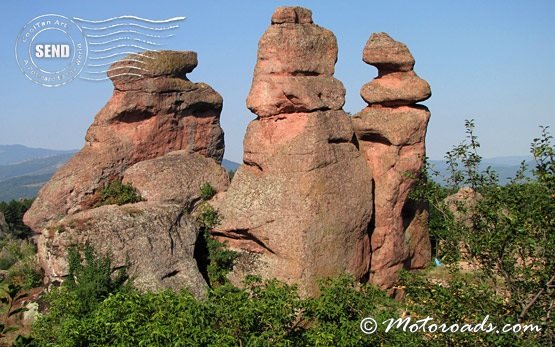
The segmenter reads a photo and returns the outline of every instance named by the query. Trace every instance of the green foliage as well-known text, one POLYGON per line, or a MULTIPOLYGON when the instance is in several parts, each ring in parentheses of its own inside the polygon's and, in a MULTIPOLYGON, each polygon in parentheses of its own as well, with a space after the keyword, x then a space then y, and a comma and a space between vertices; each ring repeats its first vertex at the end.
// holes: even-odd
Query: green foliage
POLYGON ((201 198, 205 201, 209 200, 216 194, 216 190, 207 182, 206 182, 202 184, 200 188, 200 192, 201 198))
MULTIPOLYGON (((403 303, 414 320, 425 318, 429 316, 433 318, 433 323, 461 324, 469 324, 474 325, 484 321, 485 316, 489 315, 487 322, 493 324, 497 327, 502 327, 506 324, 513 324, 518 323, 513 314, 513 308, 504 301, 502 296, 494 291, 491 278, 481 274, 461 273, 455 265, 448 269, 448 275, 444 278, 436 279, 430 272, 418 273, 403 273, 401 277, 401 283, 407 292, 403 303)), ((541 345, 535 339, 535 335, 531 334, 527 335, 501 334, 480 332, 476 333, 428 334, 426 338, 429 345, 438 346, 504 346, 541 345)))
POLYGON ((391 346, 412 345, 424 345, 425 343, 419 334, 410 334, 394 330, 386 333, 381 325, 374 334, 366 335, 360 331, 360 325, 362 318, 373 317, 378 323, 387 319, 400 317, 403 312, 401 306, 390 298, 383 292, 376 288, 369 285, 359 285, 351 277, 344 275, 334 279, 323 280, 320 285, 321 296, 317 298, 305 299, 303 318, 307 327, 303 332, 303 345, 312 346, 372 346, 387 345, 391 346))
POLYGON ((201 238, 202 250, 200 257, 197 258, 201 264, 201 272, 206 273, 209 284, 213 287, 227 283, 227 274, 232 270, 234 262, 238 255, 237 253, 226 248, 225 244, 218 241, 213 238, 208 231, 203 231, 200 237, 201 238))
POLYGON ((114 204, 121 205, 138 202, 142 201, 142 198, 136 189, 130 184, 123 184, 121 180, 112 180, 101 192, 100 197, 96 207, 114 204))
POLYGON ((8 202, 0 202, 0 211, 4 216, 8 225, 10 234, 9 236, 22 239, 26 238, 32 235, 32 230, 23 223, 23 216, 33 203, 33 199, 23 199, 21 200, 12 200, 8 202))
MULTIPOLYGON (((84 316, 78 316, 60 300, 56 303, 68 311, 63 329, 50 333, 44 329, 34 328, 33 333, 39 345, 82 346, 86 345, 107 346, 174 346, 331 346, 366 346, 385 343, 385 332, 374 335, 363 335, 359 329, 360 319, 368 315, 384 317, 396 314, 397 304, 378 290, 367 286, 358 288, 349 277, 322 282, 322 297, 318 299, 303 299, 298 296, 296 288, 276 281, 264 281, 251 277, 246 280, 244 289, 238 289, 228 284, 212 289, 206 300, 197 300, 186 292, 177 293, 170 291, 140 293, 132 289, 120 291, 102 301, 94 311, 84 316)), ((419 336, 391 332, 386 338, 394 344, 421 341, 419 336)), ((39 325, 44 323, 52 312, 39 320, 39 325)), ((54 312, 59 312, 60 307, 53 307, 54 312)))
POLYGON ((467 139, 447 154, 446 159, 451 171, 448 188, 436 186, 429 190, 430 184, 426 182, 420 184, 419 194, 427 200, 433 208, 431 213, 430 232, 444 247, 443 251, 454 255, 446 260, 453 261, 464 255, 466 260, 476 265, 480 272, 491 278, 491 286, 497 290, 496 298, 502 297, 507 303, 502 311, 504 320, 542 324, 541 342, 553 341, 555 337, 554 323, 551 319, 555 294, 554 288, 555 280, 555 198, 554 146, 547 127, 542 127, 541 137, 532 140, 531 151, 536 161, 533 179, 527 179, 523 174, 527 168, 523 163, 517 176, 504 186, 498 184, 497 175, 488 168, 482 172, 479 168, 481 158, 477 151, 479 144, 475 135, 473 121, 467 121, 467 139), (456 219, 444 202, 445 197, 463 186, 472 187, 480 196, 471 212, 459 205, 460 211, 470 217, 468 224, 456 219))
POLYGON ((210 204, 205 202, 198 207, 199 212, 197 217, 197 221, 205 230, 209 230, 217 226, 220 222, 220 217, 218 213, 210 204))
POLYGON ((201 273, 205 274, 207 280, 211 286, 216 286, 221 285, 227 282, 226 275, 232 270, 234 261, 239 254, 226 248, 225 244, 217 241, 210 234, 211 230, 220 223, 220 217, 217 211, 208 203, 204 202, 198 207, 197 221, 201 227, 201 234, 198 241, 195 257, 198 260, 201 273))
POLYGON ((79 297, 79 301, 77 309, 82 315, 92 311, 96 305, 111 293, 115 292, 122 287, 127 279, 126 273, 124 267, 116 271, 112 269, 111 258, 107 255, 103 256, 96 253, 91 245, 86 244, 84 248, 82 258, 80 248, 76 246, 69 247, 68 256, 69 273, 64 283, 70 292, 74 293, 79 297))
POLYGON ((0 241, 0 270, 8 270, 5 280, 6 283, 20 286, 26 290, 39 286, 42 281, 42 273, 36 257, 36 247, 31 241, 27 240, 4 239, 0 241))
POLYGON ((106 298, 118 292, 128 290, 128 286, 124 285, 127 279, 125 268, 117 269, 112 269, 110 257, 97 254, 91 246, 87 244, 84 248, 73 246, 68 249, 69 274, 61 287, 52 289, 44 298, 49 307, 48 313, 42 316, 34 323, 32 335, 39 345, 54 345, 72 346, 83 345, 74 338, 74 331, 79 327, 86 328, 91 315, 106 298))

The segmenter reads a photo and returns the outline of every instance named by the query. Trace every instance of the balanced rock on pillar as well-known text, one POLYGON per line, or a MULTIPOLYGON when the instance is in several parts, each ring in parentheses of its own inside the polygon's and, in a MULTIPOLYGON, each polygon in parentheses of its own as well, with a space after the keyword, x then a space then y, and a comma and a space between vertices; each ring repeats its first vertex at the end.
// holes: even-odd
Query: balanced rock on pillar
POLYGON ((249 124, 244 141, 244 159, 219 207, 222 221, 213 234, 233 248, 240 250, 242 254, 230 277, 237 284, 246 274, 255 274, 267 278, 275 278, 298 285, 304 294, 316 294, 318 279, 349 272, 359 279, 367 275, 369 264, 369 239, 367 230, 372 214, 372 200, 371 171, 357 147, 350 119, 342 109, 345 92, 341 82, 333 77, 335 63, 337 59, 337 44, 334 35, 328 30, 313 24, 310 11, 299 7, 277 8, 272 19, 272 24, 261 38, 252 86, 247 101, 248 108, 259 116, 249 124))
POLYGON ((425 207, 420 206, 416 212, 409 205, 408 196, 422 167, 425 156, 425 137, 430 114, 428 108, 415 103, 425 100, 431 96, 431 91, 427 82, 419 78, 413 70, 415 61, 407 46, 394 40, 387 33, 371 34, 363 52, 363 61, 378 68, 378 77, 362 87, 361 96, 369 105, 351 119, 362 151, 373 173, 374 187, 374 204, 375 224, 370 226, 371 238, 371 249, 370 282, 384 288, 390 288, 397 281, 399 270, 404 267, 417 268, 425 266, 430 253, 430 244, 425 221, 426 216, 425 207))

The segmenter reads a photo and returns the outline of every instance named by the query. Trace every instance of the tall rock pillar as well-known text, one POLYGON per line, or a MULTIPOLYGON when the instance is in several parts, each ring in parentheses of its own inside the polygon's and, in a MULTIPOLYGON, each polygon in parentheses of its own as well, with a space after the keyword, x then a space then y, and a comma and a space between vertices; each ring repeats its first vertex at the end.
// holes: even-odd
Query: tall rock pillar
POLYGON ((304 294, 317 293, 317 279, 348 272, 360 278, 367 274, 369 263, 369 240, 367 228, 372 212, 371 171, 358 149, 350 119, 342 109, 345 92, 342 83, 333 77, 338 50, 336 39, 332 32, 313 23, 311 10, 298 7, 283 7, 276 10, 272 17, 272 23, 259 42, 258 57, 247 105, 258 117, 249 124, 244 141, 244 158, 219 208, 223 222, 214 233, 233 248, 242 250, 242 254, 232 274, 238 281, 246 274, 256 274, 266 278, 275 278, 298 285, 304 294))
POLYGON ((370 281, 383 288, 391 287, 397 279, 399 270, 405 265, 409 267, 414 263, 422 263, 412 261, 411 256, 428 252, 413 249, 417 247, 429 248, 429 241, 425 242, 427 235, 410 235, 427 231, 416 227, 417 223, 407 221, 406 215, 411 213, 407 204, 408 195, 415 182, 415 178, 421 169, 425 155, 425 136, 430 113, 426 107, 416 103, 428 99, 431 95, 430 87, 427 82, 419 78, 413 70, 415 62, 413 56, 405 45, 394 40, 385 33, 372 34, 364 49, 363 61, 378 68, 378 77, 363 86, 361 90, 361 96, 369 105, 351 119, 353 124, 359 144, 373 173, 374 187, 374 225, 370 226, 371 238, 371 262, 370 281), (405 234, 405 224, 413 224, 405 234))

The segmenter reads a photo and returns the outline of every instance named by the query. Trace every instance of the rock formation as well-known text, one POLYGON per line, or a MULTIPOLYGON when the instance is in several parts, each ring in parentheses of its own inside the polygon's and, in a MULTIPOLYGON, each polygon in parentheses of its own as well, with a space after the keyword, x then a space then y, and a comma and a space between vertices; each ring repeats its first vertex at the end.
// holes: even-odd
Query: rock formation
POLYGON ((244 159, 219 207, 223 219, 215 234, 233 248, 243 250, 242 255, 230 278, 239 281, 246 272, 298 284, 303 293, 309 294, 317 292, 316 280, 321 277, 333 276, 346 271, 360 278, 367 274, 369 263, 369 241, 367 229, 372 213, 371 171, 357 147, 350 119, 342 109, 345 92, 342 83, 333 77, 337 53, 336 39, 330 31, 313 24, 310 10, 298 7, 277 8, 272 18, 272 23, 260 40, 253 82, 246 104, 258 117, 249 124, 244 141, 244 159))
POLYGON ((222 97, 207 84, 190 82, 185 75, 197 65, 196 52, 161 51, 129 56, 114 64, 108 72, 115 86, 114 95, 97 115, 87 133, 85 147, 56 173, 50 181, 41 189, 35 202, 25 217, 24 222, 37 232, 66 215, 85 210, 95 205, 100 190, 111 180, 122 177, 124 170, 136 163, 161 156, 171 151, 182 150, 203 155, 221 161, 224 149, 223 132, 219 124, 219 118, 222 107, 222 97), (128 73, 140 69, 142 75, 128 73))
POLYGON ((431 93, 428 83, 417 76, 413 71, 414 59, 407 47, 403 44, 394 40, 385 33, 372 34, 364 49, 363 61, 378 68, 378 77, 362 87, 361 96, 369 105, 351 119, 361 148, 373 173, 374 187, 374 225, 370 225, 371 239, 371 260, 370 281, 383 288, 391 287, 397 279, 398 271, 404 266, 421 266, 425 261, 412 259, 417 253, 428 257, 429 251, 414 248, 418 244, 429 249, 429 241, 419 242, 428 238, 426 228, 416 228, 412 221, 406 219, 406 215, 421 217, 421 213, 409 213, 410 208, 407 204, 408 195, 422 166, 425 155, 425 136, 430 113, 426 107, 416 104, 430 97, 431 93), (406 225, 412 225, 405 234, 406 225), (405 224, 402 216, 405 210, 405 224))
POLYGON ((123 179, 123 183, 128 183, 138 190, 142 198, 148 201, 155 201, 185 205, 191 205, 201 200, 200 187, 205 183, 209 183, 218 193, 226 190, 229 184, 229 175, 218 163, 197 153, 189 154, 184 150, 171 152, 164 156, 138 163, 126 170, 123 179))
POLYGON ((199 231, 194 222, 184 211, 182 206, 175 204, 151 204, 146 201, 122 206, 109 205, 81 212, 68 216, 42 233, 38 240, 39 257, 48 281, 62 280, 68 273, 67 256, 67 249, 73 245, 91 244, 98 253, 111 256, 114 268, 128 266, 128 274, 134 278, 133 285, 143 290, 157 290, 165 288, 179 289, 186 288, 198 297, 202 295, 207 288, 207 284, 200 273, 193 255, 196 241, 199 231))
POLYGON ((200 201, 200 186, 207 181, 218 191, 225 191, 229 183, 228 175, 219 164, 223 155, 223 132, 219 124, 219 117, 222 107, 222 97, 206 84, 189 82, 185 75, 197 65, 196 52, 161 51, 130 56, 112 65, 109 74, 115 86, 114 94, 107 104, 97 115, 87 134, 85 147, 60 169, 40 192, 24 220, 37 233, 38 255, 48 281, 60 280, 67 275, 67 250, 70 245, 90 243, 100 253, 112 255, 115 266, 129 265, 129 274, 135 278, 134 284, 141 289, 187 288, 195 295, 202 296, 207 287, 194 258, 194 251, 199 229, 190 213, 196 202, 200 201), (121 206, 112 205, 97 207, 102 190, 114 179, 134 185, 145 201, 121 206), (128 73, 141 65, 142 76, 128 73))
POLYGON ((455 221, 463 225, 471 231, 474 227, 474 218, 477 212, 478 205, 483 198, 483 196, 470 187, 462 187, 455 193, 446 197, 443 201, 445 205, 453 215, 455 221))

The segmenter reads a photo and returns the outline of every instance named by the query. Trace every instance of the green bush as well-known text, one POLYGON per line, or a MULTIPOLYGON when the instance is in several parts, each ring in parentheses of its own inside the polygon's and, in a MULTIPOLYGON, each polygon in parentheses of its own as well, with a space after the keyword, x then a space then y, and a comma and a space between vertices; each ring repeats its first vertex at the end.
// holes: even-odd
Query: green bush
POLYGON ((29 240, 6 239, 0 241, 1 248, 0 255, 0 270, 7 270, 7 274, 5 280, 6 283, 19 286, 26 290, 40 286, 42 281, 42 274, 41 269, 36 258, 36 246, 29 240))
MULTIPOLYGON (((555 294, 553 287, 555 283, 555 196, 554 147, 547 127, 542 128, 541 136, 533 141, 531 147, 536 163, 532 179, 525 177, 526 166, 522 164, 521 169, 508 185, 500 186, 497 180, 497 174, 490 169, 480 170, 481 157, 478 153, 479 143, 474 133, 474 123, 467 120, 467 139, 447 153, 446 158, 450 168, 449 187, 444 188, 423 179, 416 193, 428 201, 432 207, 430 232, 437 242, 444 245, 443 253, 451 253, 451 257, 443 259, 453 262, 461 257, 460 250, 464 250, 464 260, 475 265, 479 269, 474 272, 478 275, 483 274, 491 279, 490 285, 496 290, 495 299, 505 299, 507 305, 501 310, 504 320, 540 324, 542 328, 540 342, 546 343, 555 341, 555 327, 552 319, 555 294), (481 196, 472 212, 469 225, 456 220, 444 202, 445 197, 463 186, 472 188, 481 196)), ((454 299, 445 305, 456 305, 454 299)))
POLYGON ((105 299, 111 295, 129 289, 126 285, 127 276, 125 268, 113 269, 109 255, 100 255, 96 253, 93 247, 87 244, 83 247, 73 246, 68 249, 68 257, 69 273, 61 288, 54 287, 43 299, 48 305, 48 312, 37 320, 33 326, 32 336, 39 345, 57 345, 72 346, 83 345, 73 338, 75 329, 83 324, 85 329, 91 315, 105 299))
POLYGON ((143 200, 138 191, 130 184, 123 184, 121 180, 113 180, 101 191, 99 199, 95 207, 114 204, 121 205, 139 202, 143 200))
POLYGON ((216 194, 216 190, 207 182, 206 182, 202 184, 200 188, 200 192, 201 198, 205 201, 209 200, 216 194))

